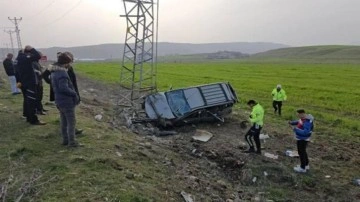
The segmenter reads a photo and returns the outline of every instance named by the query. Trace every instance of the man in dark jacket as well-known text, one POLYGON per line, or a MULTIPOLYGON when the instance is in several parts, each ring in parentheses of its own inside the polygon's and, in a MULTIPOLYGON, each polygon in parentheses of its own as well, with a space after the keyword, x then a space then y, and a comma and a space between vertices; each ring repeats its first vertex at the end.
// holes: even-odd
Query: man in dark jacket
POLYGON ((46 123, 38 120, 38 118, 36 115, 36 101, 37 97, 36 86, 37 80, 35 72, 33 68, 33 62, 38 61, 41 57, 37 50, 30 46, 26 46, 24 51, 20 51, 17 57, 17 67, 22 89, 25 94, 24 106, 25 110, 25 115, 27 120, 30 124, 37 125, 45 125, 46 123))
POLYGON ((12 59, 13 59, 13 54, 9 53, 8 53, 6 58, 3 62, 3 67, 4 65, 5 71, 6 73, 9 78, 9 80, 11 87, 11 91, 13 95, 20 94, 20 92, 16 85, 17 83, 15 75, 15 70, 12 59))

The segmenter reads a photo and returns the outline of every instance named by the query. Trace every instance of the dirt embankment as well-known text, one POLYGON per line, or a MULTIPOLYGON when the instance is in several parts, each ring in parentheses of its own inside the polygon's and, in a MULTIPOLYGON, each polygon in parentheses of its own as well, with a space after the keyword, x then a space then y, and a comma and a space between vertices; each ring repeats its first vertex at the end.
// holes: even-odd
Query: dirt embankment
MULTIPOLYGON (((243 139, 247 129, 239 127, 241 122, 247 119, 247 115, 242 111, 236 111, 227 118, 224 123, 206 123, 194 125, 189 125, 172 129, 178 133, 172 136, 160 137, 138 134, 139 147, 128 148, 136 159, 136 155, 146 156, 159 164, 159 168, 165 165, 167 169, 164 173, 165 185, 159 185, 159 189, 166 189, 169 201, 182 201, 181 192, 189 194, 196 201, 326 201, 355 201, 360 200, 360 187, 352 184, 351 180, 359 175, 360 159, 359 142, 347 141, 335 136, 328 136, 319 131, 314 134, 313 142, 309 146, 308 151, 310 159, 311 171, 305 175, 293 173, 292 167, 300 163, 297 158, 287 157, 284 152, 288 149, 296 150, 296 143, 287 126, 280 126, 267 122, 263 132, 271 137, 262 141, 263 155, 249 154, 243 153, 247 147, 243 139), (192 137, 198 130, 205 130, 215 135, 207 142, 194 141, 192 137), (278 155, 277 159, 267 158, 264 153, 278 155), (171 173, 170 177, 165 173, 171 173)), ((104 109, 114 109, 102 112, 111 116, 107 120, 111 126, 123 133, 130 133, 123 115, 125 108, 117 105, 122 92, 118 86, 101 84, 79 76, 79 83, 84 104, 83 109, 96 116, 90 106, 105 106, 104 109)), ((266 113, 274 119, 281 118, 266 113)))

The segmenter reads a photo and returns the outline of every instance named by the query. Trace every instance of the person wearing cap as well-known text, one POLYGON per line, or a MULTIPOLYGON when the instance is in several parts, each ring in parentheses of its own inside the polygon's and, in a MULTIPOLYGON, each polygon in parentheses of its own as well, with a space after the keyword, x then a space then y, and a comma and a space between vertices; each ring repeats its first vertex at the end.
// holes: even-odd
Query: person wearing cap
MULTIPOLYGON (((78 88, 77 81, 75 73, 71 64, 72 63, 74 62, 74 58, 72 53, 68 52, 63 52, 66 54, 71 58, 71 62, 68 66, 68 70, 67 72, 70 79, 78 96, 79 96, 79 100, 81 100, 80 98, 80 94, 78 88)), ((51 84, 51 73, 50 69, 46 69, 43 73, 43 75, 42 75, 44 79, 49 85, 49 90, 50 88, 49 94, 50 102, 51 102, 55 101, 55 97, 52 85, 51 84)), ((75 130, 75 134, 78 135, 82 134, 83 133, 83 129, 80 129, 76 128, 75 130)), ((57 52, 57 57, 58 59, 62 52, 57 52)))
POLYGON ((254 100, 250 100, 246 103, 252 110, 252 111, 249 117, 252 125, 250 129, 248 131, 245 136, 245 139, 249 146, 249 149, 245 152, 250 153, 256 152, 257 154, 261 154, 261 153, 260 133, 263 126, 264 112, 264 110, 262 106, 254 100), (254 139, 256 147, 256 151, 253 143, 252 139, 254 139))
POLYGON ((80 146, 75 139, 75 126, 76 122, 75 115, 75 108, 79 103, 79 97, 71 81, 67 72, 71 62, 72 62, 72 58, 68 55, 63 53, 59 55, 56 63, 52 65, 51 70, 51 83, 54 91, 55 99, 55 103, 60 113, 61 125, 61 131, 63 139, 62 145, 71 147, 75 147, 80 146))
MULTIPOLYGON (((79 98, 79 103, 81 100, 80 94, 78 88, 76 75, 74 71, 74 69, 72 65, 72 64, 74 61, 74 57, 72 53, 68 52, 64 52, 64 54, 67 54, 71 59, 71 63, 69 65, 68 70, 67 72, 72 83, 77 94, 79 98)), ((76 128, 75 130, 75 134, 78 135, 82 134, 83 133, 83 129, 79 128, 76 128)))
POLYGON ((3 62, 3 65, 6 73, 9 79, 11 88, 11 91, 13 95, 19 94, 21 93, 19 89, 18 89, 16 85, 17 83, 15 75, 15 70, 12 59, 13 59, 13 55, 12 53, 8 53, 6 58, 3 62))
POLYGON ((281 115, 281 109, 283 100, 284 101, 286 101, 287 97, 285 91, 279 83, 273 90, 271 94, 272 94, 273 98, 273 103, 274 113, 278 112, 279 115, 281 115))
POLYGON ((299 118, 298 120, 288 122, 289 125, 294 126, 293 129, 297 143, 297 148, 300 159, 300 165, 294 167, 294 171, 300 173, 305 173, 310 169, 308 156, 306 151, 307 145, 310 140, 310 138, 312 134, 314 117, 310 114, 306 114, 304 109, 300 109, 296 111, 299 118))

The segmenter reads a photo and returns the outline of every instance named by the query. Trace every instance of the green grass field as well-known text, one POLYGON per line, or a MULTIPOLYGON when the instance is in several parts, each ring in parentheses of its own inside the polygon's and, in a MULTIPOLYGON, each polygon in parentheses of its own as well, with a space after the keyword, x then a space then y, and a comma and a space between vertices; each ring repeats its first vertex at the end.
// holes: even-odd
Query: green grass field
MULTIPOLYGON (((335 133, 347 136, 357 136, 360 128, 360 123, 357 118, 360 117, 360 109, 357 105, 360 95, 360 83, 357 82, 360 69, 358 64, 319 64, 277 63, 261 63, 238 61, 230 60, 232 61, 222 61, 191 63, 159 63, 158 66, 157 82, 159 90, 167 90, 171 85, 174 89, 189 86, 222 81, 229 81, 233 86, 237 93, 241 103, 238 107, 244 107, 247 100, 252 99, 258 100, 266 109, 267 113, 273 113, 271 105, 272 101, 271 94, 272 89, 280 82, 287 93, 288 99, 284 104, 284 110, 283 117, 286 119, 294 118, 296 108, 304 108, 310 113, 314 115, 317 120, 317 127, 330 133, 335 133)), ((90 76, 95 79, 113 83, 119 82, 121 68, 119 63, 80 63, 76 65, 77 71, 90 76)))

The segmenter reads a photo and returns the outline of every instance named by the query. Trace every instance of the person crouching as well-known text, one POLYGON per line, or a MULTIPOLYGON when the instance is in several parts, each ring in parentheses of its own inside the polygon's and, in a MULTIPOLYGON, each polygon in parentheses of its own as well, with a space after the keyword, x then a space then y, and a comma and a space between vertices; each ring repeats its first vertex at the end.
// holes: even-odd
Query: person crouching
POLYGON ((67 72, 69 67, 72 60, 67 54, 61 54, 58 58, 57 62, 53 64, 50 70, 51 72, 51 83, 54 91, 55 97, 55 103, 60 113, 61 123, 61 131, 63 139, 62 145, 67 145, 71 147, 75 147, 79 146, 75 139, 75 126, 76 122, 75 115, 75 108, 79 103, 79 97, 69 77, 67 72))

